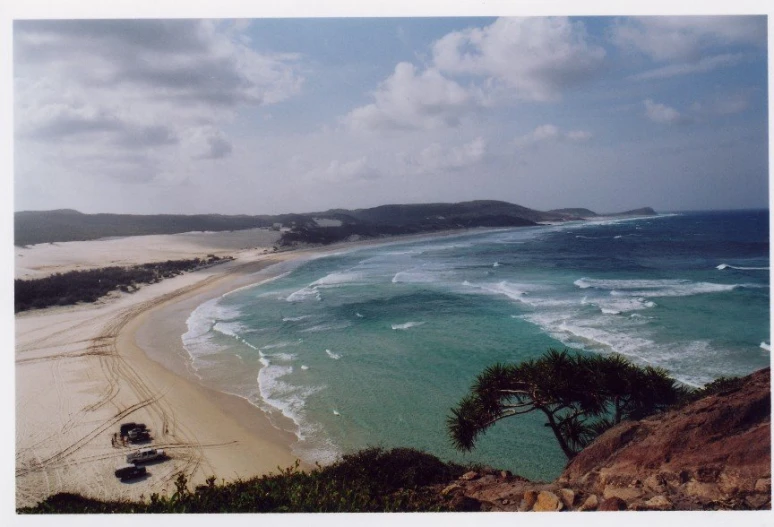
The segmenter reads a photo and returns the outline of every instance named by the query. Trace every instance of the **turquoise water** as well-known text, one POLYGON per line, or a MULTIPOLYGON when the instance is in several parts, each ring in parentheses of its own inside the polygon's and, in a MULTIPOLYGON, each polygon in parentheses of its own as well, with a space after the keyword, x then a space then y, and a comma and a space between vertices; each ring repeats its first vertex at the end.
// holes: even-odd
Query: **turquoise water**
POLYGON ((496 361, 519 361, 541 355, 548 347, 576 349, 591 353, 622 353, 638 363, 664 367, 685 384, 699 386, 720 375, 743 375, 769 365, 769 302, 768 211, 696 213, 493 231, 365 248, 285 265, 283 276, 262 285, 244 288, 204 304, 191 314, 183 340, 199 375, 227 391, 247 398, 270 414, 289 416, 298 439, 293 451, 307 461, 329 462, 344 453, 368 446, 413 446, 449 460, 487 463, 535 479, 554 479, 566 463, 551 433, 536 414, 503 421, 482 437, 471 454, 457 453, 449 443, 444 421, 450 410, 466 392, 477 373, 496 361))

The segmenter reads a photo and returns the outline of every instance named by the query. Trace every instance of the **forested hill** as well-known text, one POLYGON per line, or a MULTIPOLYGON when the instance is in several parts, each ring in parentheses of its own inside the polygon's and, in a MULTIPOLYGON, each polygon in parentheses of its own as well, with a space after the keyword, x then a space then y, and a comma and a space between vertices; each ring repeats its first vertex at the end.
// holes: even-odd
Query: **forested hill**
MULTIPOLYGON (((475 227, 501 227, 534 225, 541 222, 576 220, 589 216, 576 213, 582 211, 597 215, 587 209, 566 209, 544 212, 505 202, 488 200, 453 203, 385 205, 366 209, 334 209, 322 212, 273 215, 227 215, 215 214, 193 215, 167 215, 86 214, 70 209, 47 211, 24 211, 15 213, 15 245, 22 246, 42 243, 90 240, 109 237, 181 233, 195 231, 226 231, 281 226, 292 230, 283 235, 283 244, 287 245, 298 242, 327 243, 346 239, 351 236, 370 237, 475 227)), ((650 208, 621 214, 655 214, 650 208)))

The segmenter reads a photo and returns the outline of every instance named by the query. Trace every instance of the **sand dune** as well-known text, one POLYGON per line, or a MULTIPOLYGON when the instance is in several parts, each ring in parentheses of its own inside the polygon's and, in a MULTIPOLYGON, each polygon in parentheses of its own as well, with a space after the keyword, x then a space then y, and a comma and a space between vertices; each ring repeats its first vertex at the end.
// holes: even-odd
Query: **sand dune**
POLYGON ((173 259, 186 259, 214 254, 218 256, 231 255, 256 249, 269 249, 278 241, 280 233, 272 230, 264 229, 250 229, 230 232, 197 232, 169 235, 155 235, 126 237, 92 241, 60 242, 34 245, 26 247, 15 247, 15 278, 40 278, 56 272, 64 272, 74 270, 83 270, 114 265, 119 266, 131 265, 173 259))

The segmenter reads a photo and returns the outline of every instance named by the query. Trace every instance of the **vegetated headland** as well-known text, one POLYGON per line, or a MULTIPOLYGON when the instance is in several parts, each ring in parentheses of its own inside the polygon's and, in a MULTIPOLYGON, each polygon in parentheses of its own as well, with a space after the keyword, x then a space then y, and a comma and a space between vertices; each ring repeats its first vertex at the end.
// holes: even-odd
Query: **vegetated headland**
MULTIPOLYGON (((534 482, 492 467, 455 465, 413 449, 365 449, 326 467, 299 466, 288 446, 289 439, 246 401, 208 390, 189 372, 178 370, 170 356, 178 352, 185 317, 197 304, 256 281, 254 273, 274 263, 324 251, 318 246, 403 235, 433 233, 480 227, 511 227, 599 218, 598 213, 578 208, 542 212, 499 201, 480 201, 454 204, 388 205, 376 208, 273 216, 176 216, 86 215, 75 211, 17 212, 14 244, 24 249, 24 264, 43 276, 17 287, 18 309, 53 307, 16 315, 17 433, 17 503, 21 513, 170 512, 496 511, 770 509, 770 371, 766 369, 742 379, 727 379, 599 429, 590 436, 567 411, 603 412, 581 393, 560 391, 545 415, 564 412, 556 437, 584 437, 562 475, 553 482, 534 482), (181 259, 174 256, 191 253, 192 248, 177 249, 171 236, 158 243, 166 250, 144 253, 136 266, 99 265, 113 261, 104 251, 105 237, 258 229, 273 234, 258 241, 253 230, 222 243, 225 233, 196 237, 202 257, 181 259), (148 423, 151 445, 165 448, 171 457, 150 467, 137 486, 112 479, 113 466, 130 450, 113 440, 120 424, 129 421, 148 423), (51 245, 62 250, 87 239, 64 264, 36 267, 35 258, 51 245), (148 343, 141 343, 138 331, 150 316, 165 328, 148 343)), ((466 416, 475 428, 498 415, 476 414, 475 400, 466 416)), ((651 208, 615 214, 621 216, 655 215, 651 208)), ((646 385, 638 393, 650 394, 646 385)))
MULTIPOLYGON (((348 240, 353 237, 364 238, 394 235, 423 233, 479 227, 507 227, 536 225, 543 222, 571 221, 594 218, 600 215, 587 209, 576 208, 540 211, 505 202, 488 200, 455 203, 388 205, 365 209, 334 209, 322 212, 248 216, 244 215, 153 215, 85 214, 69 209, 49 211, 24 211, 15 213, 14 242, 17 247, 43 243, 91 240, 110 237, 181 233, 195 231, 230 231, 257 228, 270 228, 283 229, 279 244, 285 246, 301 243, 314 243, 325 244, 348 240)), ((647 207, 603 216, 636 216, 655 215, 653 208, 647 207)))

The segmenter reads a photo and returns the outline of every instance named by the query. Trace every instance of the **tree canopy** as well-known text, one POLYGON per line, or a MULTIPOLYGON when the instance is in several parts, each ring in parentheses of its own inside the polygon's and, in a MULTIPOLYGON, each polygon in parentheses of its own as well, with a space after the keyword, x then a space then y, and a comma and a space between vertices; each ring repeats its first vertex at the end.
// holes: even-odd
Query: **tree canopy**
POLYGON ((681 387, 661 368, 639 367, 620 355, 599 355, 562 352, 550 349, 542 357, 517 364, 494 364, 478 375, 469 392, 452 411, 446 422, 455 448, 467 451, 473 448, 478 437, 494 424, 505 418, 535 412, 543 413, 562 450, 569 459, 573 457, 605 430, 625 419, 638 419, 662 410, 680 401, 688 392, 681 387))

